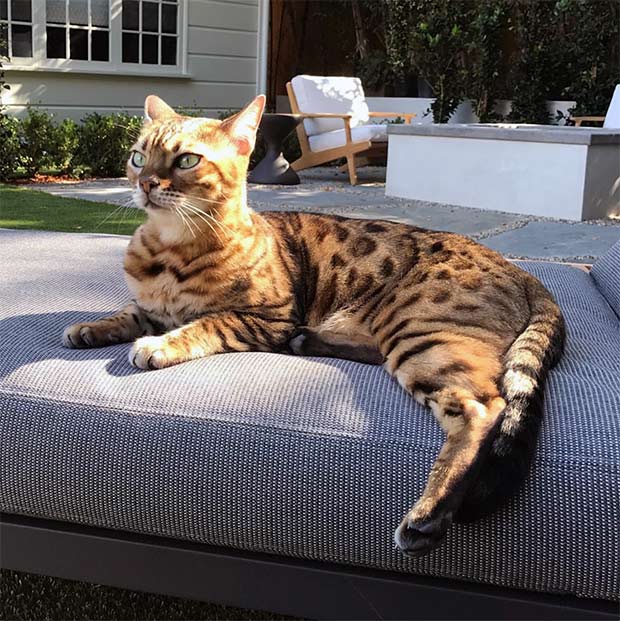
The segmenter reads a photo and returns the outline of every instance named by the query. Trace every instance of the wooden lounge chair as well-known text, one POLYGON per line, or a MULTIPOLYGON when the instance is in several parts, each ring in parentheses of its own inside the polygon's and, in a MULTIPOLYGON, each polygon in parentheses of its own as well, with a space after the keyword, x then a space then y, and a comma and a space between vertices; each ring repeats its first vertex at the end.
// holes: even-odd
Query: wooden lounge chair
POLYGON ((345 157, 351 185, 357 184, 356 165, 361 165, 365 159, 387 154, 387 141, 386 126, 381 124, 369 124, 370 118, 402 117, 408 124, 416 115, 412 113, 382 112, 369 112, 361 82, 358 78, 299 75, 293 78, 286 86, 292 112, 303 117, 304 122, 298 125, 297 132, 302 153, 301 157, 291 164, 294 170, 301 170, 345 157))
POLYGON ((606 116, 571 116, 569 120, 573 122, 576 127, 580 127, 583 122, 594 122, 601 123, 603 127, 609 129, 614 128, 620 128, 620 83, 615 88, 606 116))

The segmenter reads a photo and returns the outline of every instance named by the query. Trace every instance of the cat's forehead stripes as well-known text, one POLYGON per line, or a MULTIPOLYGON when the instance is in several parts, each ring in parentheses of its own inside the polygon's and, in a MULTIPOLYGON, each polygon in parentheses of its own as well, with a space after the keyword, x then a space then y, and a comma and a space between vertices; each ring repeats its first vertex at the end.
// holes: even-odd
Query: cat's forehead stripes
POLYGON ((160 150, 174 154, 184 151, 198 153, 209 159, 216 159, 221 153, 222 146, 228 146, 222 143, 222 136, 215 131, 221 122, 210 119, 196 118, 188 119, 174 119, 162 122, 154 127, 148 125, 145 129, 146 134, 140 143, 140 147, 144 152, 160 150))

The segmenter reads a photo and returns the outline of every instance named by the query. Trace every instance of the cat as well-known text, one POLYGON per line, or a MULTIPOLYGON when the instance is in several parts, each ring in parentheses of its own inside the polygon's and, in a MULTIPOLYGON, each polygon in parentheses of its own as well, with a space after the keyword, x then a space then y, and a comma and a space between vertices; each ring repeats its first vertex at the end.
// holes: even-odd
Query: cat
POLYGON ((431 471, 424 492, 394 532, 395 543, 406 555, 420 556, 439 546, 453 521, 471 521, 487 514, 514 495, 527 475, 542 417, 545 377, 562 353, 565 325, 559 308, 543 284, 496 253, 462 236, 379 220, 364 220, 306 213, 254 213, 246 203, 246 176, 266 98, 258 96, 237 114, 223 121, 182 116, 153 94, 145 100, 145 125, 133 148, 126 168, 136 205, 147 211, 147 221, 135 231, 124 257, 124 272, 134 300, 113 316, 67 327, 61 340, 67 348, 88 348, 130 342, 129 363, 141 369, 158 369, 222 352, 260 351, 338 357, 383 366, 413 398, 431 409, 447 436, 431 471))

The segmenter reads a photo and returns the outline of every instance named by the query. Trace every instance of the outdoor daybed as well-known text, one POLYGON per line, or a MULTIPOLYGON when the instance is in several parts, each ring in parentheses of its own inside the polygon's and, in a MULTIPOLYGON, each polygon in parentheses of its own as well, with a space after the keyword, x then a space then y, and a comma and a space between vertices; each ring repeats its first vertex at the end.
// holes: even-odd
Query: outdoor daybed
POLYGON ((619 594, 620 433, 620 242, 588 272, 557 264, 522 263, 554 292, 566 315, 568 333, 565 355, 548 382, 545 420, 533 473, 522 493, 508 507, 476 524, 454 526, 443 546, 424 558, 410 560, 394 548, 392 531, 421 490, 442 436, 430 413, 413 402, 381 368, 344 361, 257 353, 220 355, 160 371, 141 372, 126 362, 127 345, 95 350, 67 350, 59 345, 63 327, 113 311, 127 299, 120 262, 128 238, 116 236, 0 230, 0 455, 1 565, 8 568, 317 618, 555 618, 560 619, 617 618, 619 594))

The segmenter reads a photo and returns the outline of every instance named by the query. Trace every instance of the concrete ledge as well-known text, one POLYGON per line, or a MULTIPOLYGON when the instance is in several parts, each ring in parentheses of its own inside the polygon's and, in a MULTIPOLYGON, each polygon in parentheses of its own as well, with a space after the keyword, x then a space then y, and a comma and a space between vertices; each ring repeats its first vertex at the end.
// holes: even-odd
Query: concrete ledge
POLYGON ((608 130, 593 128, 568 128, 544 126, 442 125, 423 126, 391 125, 388 130, 388 157, 386 195, 505 212, 579 221, 620 215, 620 130, 608 130))
POLYGON ((425 125, 415 124, 411 125, 397 124, 388 125, 388 135, 399 135, 424 136, 478 139, 505 140, 523 142, 534 142, 584 145, 588 146, 609 144, 620 145, 620 130, 615 129, 572 127, 545 125, 507 124, 443 124, 425 125))

